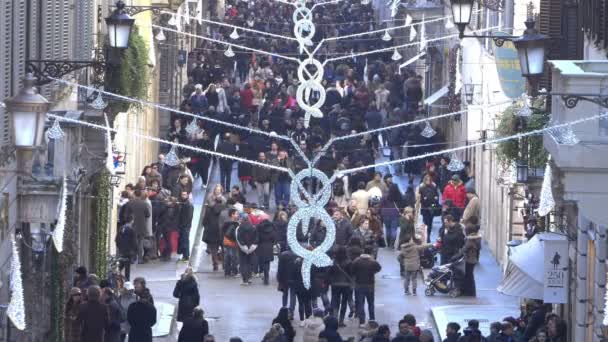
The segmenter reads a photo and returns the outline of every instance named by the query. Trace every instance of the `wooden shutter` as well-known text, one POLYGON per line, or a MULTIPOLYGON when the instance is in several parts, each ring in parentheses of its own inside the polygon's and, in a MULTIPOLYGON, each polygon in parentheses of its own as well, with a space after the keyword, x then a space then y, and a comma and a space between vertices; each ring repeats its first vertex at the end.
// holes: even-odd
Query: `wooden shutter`
POLYGON ((26 19, 27 15, 26 4, 26 0, 13 0, 13 38, 12 51, 13 55, 12 62, 12 89, 14 94, 21 87, 25 70, 26 50, 26 19))
MULTIPOLYGON (((2 59, 2 63, 0 63, 0 100, 3 100, 11 96, 12 92, 11 90, 12 74, 11 62, 12 58, 11 54, 12 48, 12 35, 13 27, 12 20, 13 6, 12 1, 0 1, 0 58, 2 59)), ((0 124, 1 128, 0 133, 0 145, 9 144, 10 142, 10 126, 6 112, 4 107, 0 107, 0 124)))
POLYGON ((579 23, 578 6, 576 3, 565 3, 561 10, 562 14, 560 43, 558 45, 561 47, 560 52, 559 59, 576 60, 583 58, 583 39, 579 23))

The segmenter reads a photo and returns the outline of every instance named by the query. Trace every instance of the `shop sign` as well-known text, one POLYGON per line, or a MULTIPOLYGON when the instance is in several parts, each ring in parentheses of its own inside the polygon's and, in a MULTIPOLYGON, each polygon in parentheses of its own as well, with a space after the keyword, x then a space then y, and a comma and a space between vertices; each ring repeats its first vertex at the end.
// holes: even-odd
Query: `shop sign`
MULTIPOLYGON (((522 94, 526 92, 526 82, 524 78, 521 74, 521 70, 518 55, 513 43, 509 41, 505 41, 502 47, 494 46, 494 51, 498 76, 503 93, 508 97, 512 99, 519 98, 522 94)), ((506 36, 509 34, 502 32, 496 32, 495 35, 500 36, 506 36)))

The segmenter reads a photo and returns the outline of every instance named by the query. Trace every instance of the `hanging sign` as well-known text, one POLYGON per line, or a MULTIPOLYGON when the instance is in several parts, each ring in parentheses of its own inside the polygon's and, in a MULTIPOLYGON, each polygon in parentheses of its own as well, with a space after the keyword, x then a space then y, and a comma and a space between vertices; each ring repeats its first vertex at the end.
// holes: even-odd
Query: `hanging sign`
POLYGON ((568 242, 564 237, 560 239, 552 239, 544 240, 544 288, 543 301, 546 303, 558 304, 559 303, 567 303, 568 296, 569 276, 569 265, 568 242))
MULTIPOLYGON (((508 97, 512 99, 518 99, 526 90, 526 82, 524 78, 521 74, 521 70, 517 51, 511 41, 505 41, 502 47, 494 46, 494 50, 496 61, 496 66, 498 75, 503 93, 508 97)), ((509 34, 502 32, 496 32, 495 36, 506 36, 509 34)))

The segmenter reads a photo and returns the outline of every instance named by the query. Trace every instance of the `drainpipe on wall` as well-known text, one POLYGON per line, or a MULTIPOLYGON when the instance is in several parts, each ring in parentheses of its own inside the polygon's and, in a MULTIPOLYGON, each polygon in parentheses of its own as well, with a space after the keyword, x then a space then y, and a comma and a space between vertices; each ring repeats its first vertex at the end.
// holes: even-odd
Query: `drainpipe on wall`
POLYGON ((606 261, 608 245, 606 233, 607 227, 597 226, 598 228, 596 234, 595 244, 596 248, 595 273, 594 302, 594 341, 600 341, 604 338, 602 328, 604 315, 606 287, 606 261))
POLYGON ((576 325, 574 328, 574 341, 585 341, 587 323, 587 302, 588 298, 587 291, 587 262, 588 242, 589 238, 587 232, 587 227, 582 225, 578 228, 576 259, 576 286, 575 319, 576 325))

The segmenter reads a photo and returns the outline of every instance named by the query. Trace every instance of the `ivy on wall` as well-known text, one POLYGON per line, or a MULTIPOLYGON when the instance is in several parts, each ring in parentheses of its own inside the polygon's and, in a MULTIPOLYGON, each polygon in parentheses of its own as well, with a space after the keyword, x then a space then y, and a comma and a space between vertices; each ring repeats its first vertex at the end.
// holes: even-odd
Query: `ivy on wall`
MULTIPOLYGON (((118 94, 132 98, 142 99, 146 99, 147 95, 149 79, 149 69, 148 65, 149 57, 149 50, 143 38, 139 33, 137 26, 134 26, 129 39, 129 47, 122 54, 120 58, 120 63, 110 69, 106 77, 106 87, 111 91, 118 94)), ((124 112, 128 110, 133 103, 117 100, 109 103, 108 110, 112 113, 124 112)))
MULTIPOLYGON (((540 129, 545 127, 549 120, 549 116, 547 112, 543 110, 533 109, 533 114, 527 118, 523 118, 527 123, 522 126, 521 117, 516 114, 522 106, 516 103, 508 107, 502 114, 497 129, 497 133, 499 137, 509 136, 520 133, 540 129)), ((543 145, 543 134, 526 137, 528 150, 523 152, 527 158, 529 168, 542 168, 546 163, 548 155, 543 145)), ((510 140, 498 143, 497 150, 497 155, 500 161, 506 164, 517 162, 520 158, 521 141, 517 139, 510 140)), ((545 105, 541 102, 537 102, 532 106, 545 105)))
POLYGON ((94 198, 92 211, 93 215, 92 229, 90 239, 90 251, 91 273, 95 273, 100 279, 105 279, 107 270, 107 253, 108 231, 110 216, 111 191, 110 178, 110 174, 105 168, 94 177, 93 184, 93 194, 94 198))

